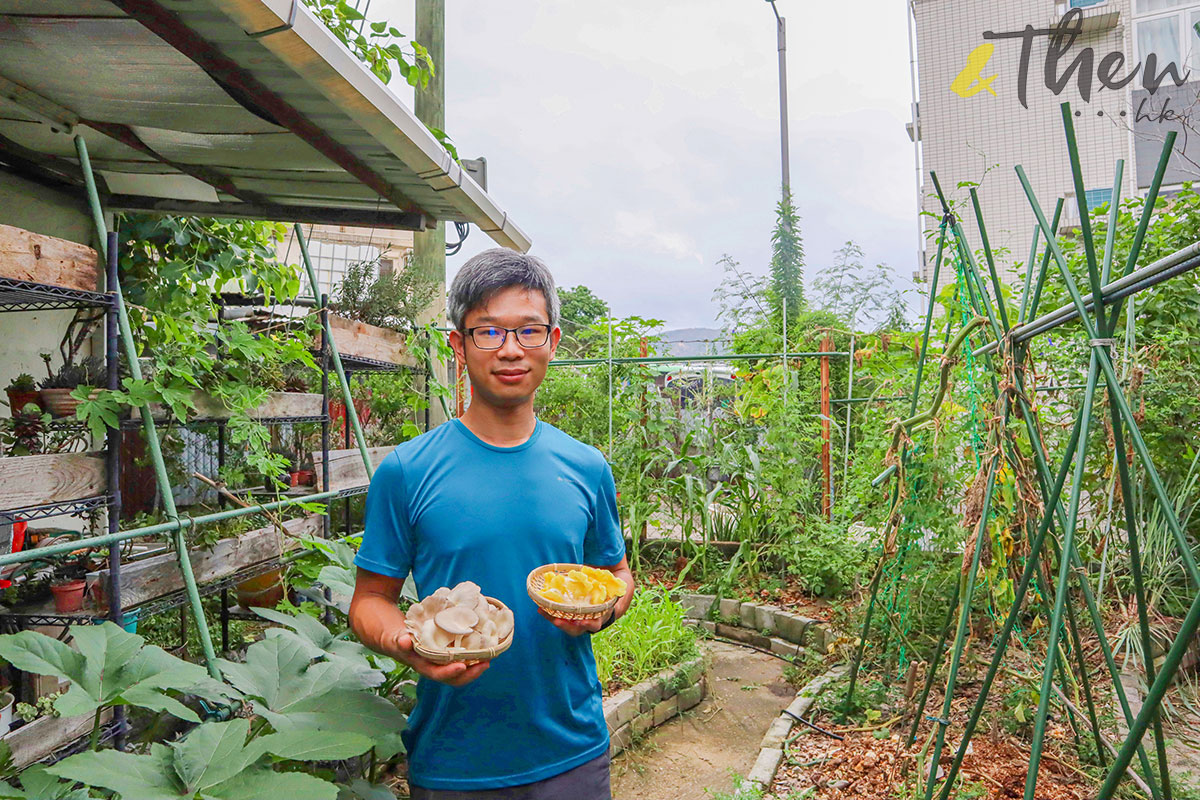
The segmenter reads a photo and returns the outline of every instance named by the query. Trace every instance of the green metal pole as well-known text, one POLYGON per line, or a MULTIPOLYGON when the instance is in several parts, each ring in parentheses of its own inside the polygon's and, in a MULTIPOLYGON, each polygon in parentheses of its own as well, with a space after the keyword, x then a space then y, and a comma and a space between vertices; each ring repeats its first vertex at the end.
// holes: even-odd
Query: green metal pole
POLYGON ((1084 477, 1087 461, 1087 445, 1097 374, 1096 366, 1097 354, 1094 347, 1090 356, 1088 388, 1085 392, 1082 406, 1080 442, 1075 455, 1075 465, 1061 554, 1059 560, 1059 572, 1055 586, 1055 599, 1048 632, 1047 652, 1041 685, 1024 795, 1025 800, 1033 800, 1044 739, 1059 638, 1065 605, 1068 597, 1071 561, 1068 554, 1072 552, 1084 477))
POLYGON ((978 196, 977 190, 973 186, 969 191, 981 238, 985 257, 991 279, 997 309, 1002 327, 1006 332, 1010 327, 1006 307, 1006 303, 1003 295, 990 244, 978 196))
MULTIPOLYGON (((997 442, 997 451, 990 462, 981 515, 976 532, 976 542, 964 589, 960 593, 960 607, 958 624, 949 669, 940 719, 936 720, 937 728, 934 749, 929 762, 929 772, 924 800, 931 800, 937 777, 938 766, 945 744, 946 730, 949 724, 949 717, 970 618, 970 612, 983 544, 987 535, 986 528, 990 514, 1000 456, 997 442)), ((1006 397, 1003 417, 1007 419, 1008 403, 1006 397)))
MULTIPOLYGON (((173 533, 173 542, 189 603, 201 643, 208 670, 216 680, 221 677, 190 560, 182 525, 173 533)), ((148 404, 140 407, 145 435, 166 515, 172 522, 179 519, 156 428, 148 404)), ((142 375, 138 354, 119 280, 110 289, 115 296, 120 334, 131 377, 135 381, 142 381, 142 375)), ((74 141, 84 177, 87 193, 104 251, 107 252, 107 231, 85 141, 77 134, 74 141)))
MULTIPOLYGON (((1037 280, 1028 313, 1027 320, 1036 319, 1041 296, 1049 270, 1051 259, 1051 251, 1048 245, 1044 251, 1037 280)), ((1063 198, 1058 198, 1051 227, 1052 234, 1056 236, 1065 204, 1063 198)))
POLYGON ((1096 305, 1095 309, 1099 330, 1106 330, 1106 315, 1101 284, 1086 194, 1070 103, 1065 101, 1060 107, 1067 140, 1068 154, 1071 167, 1077 206, 1079 214, 1081 237, 1083 241, 1088 275, 1096 305))
POLYGON ((1115 177, 1110 202, 1110 210, 1105 245, 1101 283, 1106 285, 1110 280, 1115 248, 1115 236, 1119 218, 1120 197, 1125 161, 1118 158, 1115 169, 1115 177))
POLYGON ((222 521, 246 515, 271 511, 293 506, 332 499, 338 496, 339 491, 328 491, 251 506, 232 508, 196 517, 183 515, 164 523, 91 537, 82 538, 14 553, 0 554, 0 566, 37 560, 45 557, 66 554, 83 549, 105 547, 135 538, 169 534, 206 524, 222 521))
POLYGON ((1022 293, 1022 300, 1020 309, 1018 315, 1018 325, 1023 324, 1026 319, 1027 308, 1029 303, 1032 280, 1039 242, 1040 230, 1035 224, 1033 232, 1030 255, 1026 265, 1026 271, 1022 293))
MULTIPOLYGON (((351 423, 368 478, 373 477, 374 467, 367 448, 366 442, 354 404, 352 395, 336 343, 332 334, 331 326, 326 315, 324 321, 326 340, 342 393, 347 416, 351 423)), ((296 222, 294 229, 304 264, 315 298, 320 301, 321 291, 309 253, 307 243, 300 224, 296 222)))
MULTIPOLYGON (((1118 406, 1121 416, 1128 426, 1132 443, 1142 463, 1191 579, 1194 584, 1200 585, 1200 572, 1178 520, 1177 514, 1154 465, 1130 407, 1122 392, 1115 392, 1110 395, 1118 406)), ((1079 314, 1079 318, 1091 340, 1096 341, 1100 339, 1098 332, 1086 309, 1086 305, 1071 274, 1064 255, 1055 241, 1051 240, 1050 247, 1065 285, 1079 314)), ((1018 165, 1015 169, 1028 200, 1045 235, 1050 227, 1022 167, 1018 165)), ((1100 351, 1099 362, 1109 384, 1119 386, 1119 379, 1107 352, 1100 351)))

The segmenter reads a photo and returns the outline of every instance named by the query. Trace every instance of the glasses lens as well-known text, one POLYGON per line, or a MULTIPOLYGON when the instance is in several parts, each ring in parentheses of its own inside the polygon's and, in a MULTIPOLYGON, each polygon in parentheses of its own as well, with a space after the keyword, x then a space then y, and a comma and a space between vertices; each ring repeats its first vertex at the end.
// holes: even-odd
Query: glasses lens
POLYGON ((546 325, 531 325, 520 328, 516 331, 519 344, 523 347, 532 348, 541 347, 547 343, 550 327, 546 325))
POLYGON ((493 327, 482 327, 475 328, 472 334, 475 345, 482 349, 497 349, 501 347, 504 341, 506 332, 504 329, 493 327))

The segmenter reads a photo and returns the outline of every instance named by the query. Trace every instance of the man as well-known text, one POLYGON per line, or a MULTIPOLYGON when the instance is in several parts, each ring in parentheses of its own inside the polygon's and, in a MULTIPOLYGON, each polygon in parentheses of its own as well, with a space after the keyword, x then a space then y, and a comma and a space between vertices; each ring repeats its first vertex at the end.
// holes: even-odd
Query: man
POLYGON ((364 540, 356 560, 359 569, 350 614, 351 627, 369 648, 410 664, 420 675, 416 705, 405 732, 412 800, 609 800, 609 745, 590 637, 628 609, 635 586, 625 557, 611 470, 599 451, 534 418, 533 399, 560 340, 558 297, 552 276, 539 259, 496 248, 469 259, 454 280, 449 295, 450 343, 472 379, 473 400, 464 415, 396 448, 376 470, 367 498, 364 540), (516 616, 512 647, 492 663, 435 665, 416 654, 397 605, 403 581, 411 569, 420 597, 468 579, 510 607, 516 616), (574 624, 543 615, 526 593, 525 580, 532 568, 549 563, 585 563, 609 569, 628 586, 609 619, 574 624))

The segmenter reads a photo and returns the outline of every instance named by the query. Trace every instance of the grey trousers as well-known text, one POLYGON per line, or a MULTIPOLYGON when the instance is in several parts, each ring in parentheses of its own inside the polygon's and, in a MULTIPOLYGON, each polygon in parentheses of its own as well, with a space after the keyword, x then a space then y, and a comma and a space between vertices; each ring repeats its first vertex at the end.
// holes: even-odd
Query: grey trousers
POLYGON ((534 783, 497 789, 465 791, 424 789, 415 785, 410 786, 411 800, 611 800, 610 777, 610 758, 607 753, 562 774, 534 783))

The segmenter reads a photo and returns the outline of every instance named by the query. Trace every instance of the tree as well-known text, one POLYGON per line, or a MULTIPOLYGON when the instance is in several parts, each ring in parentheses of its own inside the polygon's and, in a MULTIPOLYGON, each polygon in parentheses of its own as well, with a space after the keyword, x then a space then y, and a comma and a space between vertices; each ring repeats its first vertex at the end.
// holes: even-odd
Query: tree
POLYGON ((558 293, 561 305, 560 312, 560 323, 564 334, 560 347, 564 348, 565 352, 578 357, 584 354, 595 338, 590 328, 610 316, 610 308, 608 303, 597 296, 586 286, 580 285, 567 289, 559 289, 558 293))
POLYGON ((789 317, 793 317, 803 309, 805 304, 802 282, 803 278, 804 256, 802 242, 798 232, 799 218, 795 211, 789 190, 777 206, 777 219, 772 235, 772 256, 770 268, 771 276, 770 284, 772 304, 777 312, 785 308, 789 317))
POLYGON ((894 276, 885 264, 879 263, 868 269, 864 263, 864 250, 853 241, 847 241, 835 254, 831 264, 819 271, 813 282, 816 306, 821 309, 837 315, 857 331, 874 322, 877 330, 905 330, 908 324, 904 291, 895 287, 894 276))

